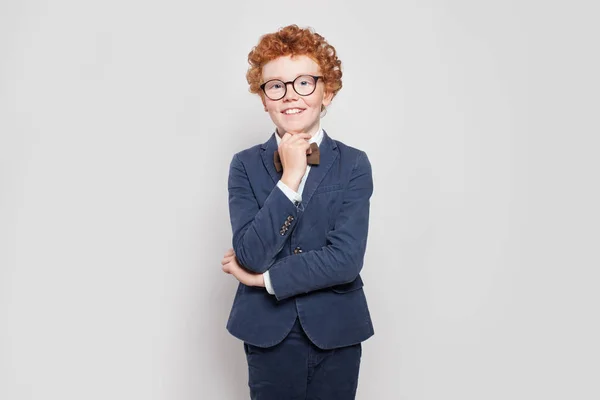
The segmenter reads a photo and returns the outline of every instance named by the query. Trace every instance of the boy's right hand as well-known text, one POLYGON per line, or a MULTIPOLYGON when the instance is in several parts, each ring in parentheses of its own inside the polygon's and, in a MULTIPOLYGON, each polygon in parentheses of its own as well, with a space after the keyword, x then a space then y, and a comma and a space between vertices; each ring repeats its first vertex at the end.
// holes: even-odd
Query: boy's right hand
POLYGON ((305 133, 301 133, 291 134, 286 132, 283 136, 278 148, 279 153, 283 168, 282 182, 296 192, 307 168, 307 153, 310 147, 308 141, 312 135, 305 133))

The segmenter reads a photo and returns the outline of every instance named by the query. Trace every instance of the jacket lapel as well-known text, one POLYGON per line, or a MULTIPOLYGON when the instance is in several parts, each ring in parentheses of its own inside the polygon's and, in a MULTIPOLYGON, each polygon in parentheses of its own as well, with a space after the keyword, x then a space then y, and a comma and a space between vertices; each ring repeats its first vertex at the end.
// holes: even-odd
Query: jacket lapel
POLYGON ((332 166, 339 154, 336 143, 327 134, 325 130, 323 130, 323 138, 319 147, 320 157, 319 165, 312 165, 302 193, 302 205, 306 208, 310 201, 314 193, 332 166))
POLYGON ((261 145, 261 157, 264 165, 269 174, 273 180, 274 183, 277 183, 281 178, 283 172, 277 172, 275 168, 273 159, 274 153, 277 149, 277 141, 275 137, 275 133, 273 133, 269 140, 261 145))

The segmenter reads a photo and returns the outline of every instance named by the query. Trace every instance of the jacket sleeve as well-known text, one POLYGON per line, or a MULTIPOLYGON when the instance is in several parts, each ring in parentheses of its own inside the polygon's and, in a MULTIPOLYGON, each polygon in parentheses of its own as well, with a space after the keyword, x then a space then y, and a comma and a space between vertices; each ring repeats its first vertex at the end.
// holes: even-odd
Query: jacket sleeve
POLYGON ((373 190, 371 166, 367 156, 363 151, 358 156, 347 188, 344 194, 343 203, 333 229, 327 234, 327 245, 320 249, 286 257, 271 266, 269 272, 271 283, 277 299, 282 300, 293 296, 336 285, 351 282, 358 276, 362 268, 367 241, 369 217, 370 198, 373 190))
POLYGON ((282 191, 279 187, 275 186, 266 199, 262 207, 260 207, 250 184, 246 170, 237 153, 231 161, 228 182, 229 204, 230 219, 233 233, 232 244, 237 257, 241 265, 254 272, 263 273, 269 268, 276 256, 282 249, 286 241, 296 225, 299 211, 297 207, 282 191))

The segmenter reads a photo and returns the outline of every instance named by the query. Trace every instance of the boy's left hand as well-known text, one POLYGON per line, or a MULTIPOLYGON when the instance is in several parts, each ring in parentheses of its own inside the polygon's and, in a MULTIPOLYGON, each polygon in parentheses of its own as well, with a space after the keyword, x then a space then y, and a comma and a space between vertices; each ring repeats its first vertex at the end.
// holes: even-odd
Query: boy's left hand
POLYGON ((225 254, 221 262, 222 266, 222 270, 226 273, 233 275, 238 281, 248 286, 257 286, 264 287, 264 281, 263 274, 251 272, 244 268, 239 264, 236 256, 233 249, 229 249, 225 254))

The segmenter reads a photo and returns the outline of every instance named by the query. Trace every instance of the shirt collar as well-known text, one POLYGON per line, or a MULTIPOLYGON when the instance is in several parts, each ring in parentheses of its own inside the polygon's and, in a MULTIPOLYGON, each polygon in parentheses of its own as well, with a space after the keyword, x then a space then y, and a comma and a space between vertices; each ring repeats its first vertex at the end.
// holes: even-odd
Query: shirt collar
MULTIPOLYGON (((323 138, 323 131, 321 127, 321 123, 319 120, 319 127, 316 133, 310 138, 308 142, 311 143, 315 142, 316 144, 320 146, 323 138)), ((277 141, 277 145, 279 146, 281 139, 276 130, 275 132, 275 136, 277 141)))

